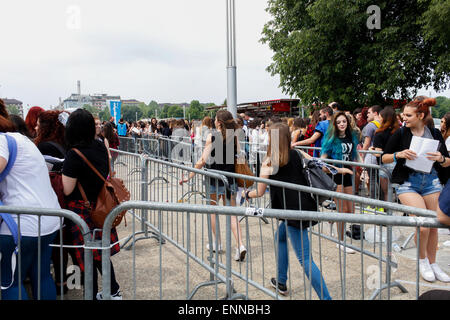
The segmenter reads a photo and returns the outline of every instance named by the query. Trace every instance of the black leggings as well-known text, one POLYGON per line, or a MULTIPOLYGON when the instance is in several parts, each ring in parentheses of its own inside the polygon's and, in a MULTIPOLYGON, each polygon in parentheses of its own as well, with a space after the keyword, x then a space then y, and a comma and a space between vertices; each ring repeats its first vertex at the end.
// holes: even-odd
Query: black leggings
MULTIPOLYGON (((96 294, 98 291, 98 273, 102 274, 102 262, 100 261, 94 260, 93 281, 93 295, 94 301, 96 298, 96 294)), ((115 274, 112 262, 110 260, 111 270, 111 294, 113 295, 119 291, 120 287, 116 280, 115 275, 115 274)))

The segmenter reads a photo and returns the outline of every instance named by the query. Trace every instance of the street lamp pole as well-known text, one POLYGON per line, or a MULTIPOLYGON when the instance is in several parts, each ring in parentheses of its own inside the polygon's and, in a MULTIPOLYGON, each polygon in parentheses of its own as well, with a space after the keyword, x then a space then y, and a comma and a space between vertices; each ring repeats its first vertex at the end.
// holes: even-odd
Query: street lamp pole
POLYGON ((227 109, 233 116, 235 119, 237 116, 237 101, 236 66, 235 31, 235 0, 226 0, 227 4, 227 109))

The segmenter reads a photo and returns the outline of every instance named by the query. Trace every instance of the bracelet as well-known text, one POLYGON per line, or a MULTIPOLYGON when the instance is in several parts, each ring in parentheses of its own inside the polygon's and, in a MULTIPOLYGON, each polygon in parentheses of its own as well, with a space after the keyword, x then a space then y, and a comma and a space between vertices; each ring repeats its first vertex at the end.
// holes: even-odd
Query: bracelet
POLYGON ((397 160, 396 156, 397 152, 394 152, 393 157, 393 161, 396 162, 397 162, 397 160))
POLYGON ((442 155, 443 157, 443 161, 442 161, 437 162, 441 165, 445 163, 446 161, 446 157, 442 155))
POLYGON ((250 198, 249 195, 250 191, 246 191, 245 195, 245 199, 248 200, 250 198))

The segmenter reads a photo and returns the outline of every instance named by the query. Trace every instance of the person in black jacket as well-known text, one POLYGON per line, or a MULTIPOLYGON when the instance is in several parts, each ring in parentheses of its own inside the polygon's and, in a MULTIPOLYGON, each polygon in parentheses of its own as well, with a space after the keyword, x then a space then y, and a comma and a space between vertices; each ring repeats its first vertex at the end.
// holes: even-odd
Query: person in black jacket
MULTIPOLYGON (((392 174, 392 182, 399 185, 396 189, 397 195, 402 204, 414 207, 436 211, 439 197, 442 190, 442 185, 446 183, 448 179, 450 160, 443 138, 439 130, 428 128, 425 123, 431 106, 436 105, 436 100, 431 98, 420 100, 415 100, 404 106, 403 117, 405 121, 405 126, 396 131, 388 140, 381 159, 384 164, 395 162, 396 164, 392 174), (406 160, 414 160, 418 156, 410 147, 413 136, 437 140, 441 143, 437 152, 428 152, 426 158, 434 162, 431 172, 426 173, 413 170, 406 165, 406 160)), ((437 279, 444 282, 450 282, 450 277, 440 269, 436 262, 436 256, 438 240, 438 233, 436 228, 420 228, 420 243, 417 243, 417 233, 415 240, 419 248, 419 269, 422 276, 426 281, 433 282, 437 279)))

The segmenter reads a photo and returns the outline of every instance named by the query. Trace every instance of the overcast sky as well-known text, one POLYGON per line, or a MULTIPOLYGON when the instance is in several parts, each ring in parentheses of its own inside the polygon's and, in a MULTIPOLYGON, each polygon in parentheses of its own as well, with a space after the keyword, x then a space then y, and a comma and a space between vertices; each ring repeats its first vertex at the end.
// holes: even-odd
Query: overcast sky
MULTIPOLYGON (((76 91, 76 82, 80 79, 82 94, 104 93, 120 96, 124 99, 136 99, 147 103, 151 101, 179 103, 194 100, 222 104, 227 95, 226 56, 226 0, 168 0, 164 1, 148 0, 96 0, 92 1, 78 0, 44 0, 34 1, 16 0, 0 2, 0 31, 2 47, 0 55, 0 97, 15 98, 24 102, 24 107, 38 105, 45 108, 56 105, 60 96, 63 100, 76 91)), ((271 63, 272 51, 260 42, 263 25, 271 18, 265 11, 267 0, 236 0, 237 103, 283 98, 289 98, 278 88, 279 80, 277 76, 273 77, 264 69, 271 63)))

